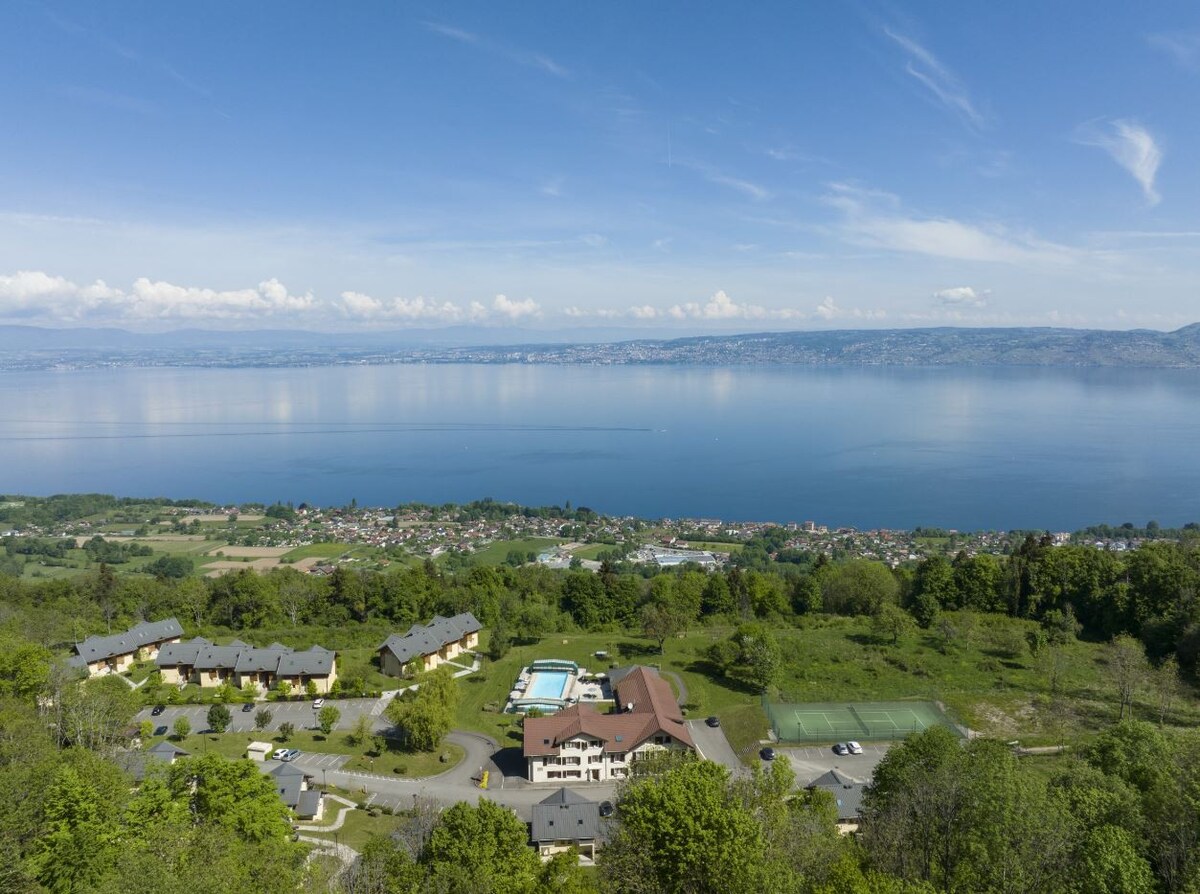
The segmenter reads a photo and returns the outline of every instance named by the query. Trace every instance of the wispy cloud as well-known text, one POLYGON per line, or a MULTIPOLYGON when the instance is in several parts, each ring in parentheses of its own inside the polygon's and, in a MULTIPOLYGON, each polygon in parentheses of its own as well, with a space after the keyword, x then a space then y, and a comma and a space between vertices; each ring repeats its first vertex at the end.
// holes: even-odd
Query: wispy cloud
POLYGON ((127 112, 132 112, 143 115, 150 115, 157 112, 157 107, 151 102, 121 93, 88 86, 71 85, 57 89, 56 93, 61 96, 91 105, 127 112))
POLYGON ((832 183, 823 201, 843 214, 839 230, 844 239, 855 244, 952 259, 1018 264, 1061 265, 1074 262, 1081 255, 1077 250, 995 226, 982 226, 946 217, 917 217, 904 212, 897 196, 844 183, 832 183))
POLYGON ((714 184, 727 187, 733 189, 754 200, 761 201, 771 198, 771 193, 761 185, 745 179, 730 175, 708 164, 691 160, 675 160, 674 164, 696 172, 706 180, 714 184))
POLYGON ((1162 198, 1154 185, 1163 154, 1153 135, 1136 121, 1128 119, 1115 119, 1110 121, 1096 120, 1088 122, 1078 128, 1076 138, 1079 143, 1103 149, 1138 182, 1150 206, 1158 204, 1162 198))
POLYGON ((1146 40, 1151 46, 1164 52, 1174 61, 1184 69, 1195 72, 1200 70, 1200 32, 1173 31, 1156 33, 1147 35, 1146 40))
POLYGON ((571 78, 571 71, 567 68, 543 53, 529 52, 500 42, 480 34, 439 22, 427 21, 425 25, 431 32, 467 45, 471 45, 520 65, 538 69, 560 78, 571 78))
POLYGON ((988 118, 977 109, 961 79, 943 64, 926 48, 911 38, 884 27, 884 34, 901 47, 908 55, 905 71, 924 86, 937 102, 960 118, 963 122, 974 129, 980 129, 988 123, 988 118))

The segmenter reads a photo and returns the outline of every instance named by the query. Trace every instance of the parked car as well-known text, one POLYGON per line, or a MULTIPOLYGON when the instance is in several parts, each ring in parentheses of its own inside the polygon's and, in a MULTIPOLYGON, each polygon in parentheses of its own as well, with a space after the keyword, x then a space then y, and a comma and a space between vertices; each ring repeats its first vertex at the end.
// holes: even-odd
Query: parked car
POLYGON ((254 707, 254 703, 252 702, 243 703, 242 710, 243 713, 252 711, 254 707))
POLYGON ((775 750, 771 747, 765 747, 760 750, 759 755, 763 761, 773 761, 776 756, 775 750))
POLYGON ((846 755, 850 753, 850 750, 848 744, 843 742, 844 743, 836 743, 832 749, 835 754, 842 755, 846 755))
POLYGON ((300 755, 301 752, 297 749, 287 749, 284 753, 280 760, 287 762, 293 760, 300 755))
POLYGON ((715 716, 710 716, 706 718, 705 722, 707 726, 714 728, 720 727, 720 721, 719 717, 715 716))
POLYGON ((613 804, 609 801, 602 801, 599 805, 598 812, 601 817, 608 817, 612 815, 614 810, 613 804))
POLYGON ((314 700, 312 707, 315 709, 319 709, 324 706, 325 700, 319 697, 314 700))
POLYGON ((164 725, 160 725, 155 729, 154 736, 165 736, 168 732, 168 728, 164 725))
POLYGON ((288 753, 289 749, 285 748, 279 748, 272 754, 272 759, 277 760, 283 760, 285 755, 288 753))
POLYGON ((847 746, 850 754, 855 755, 863 754, 863 748, 857 741, 848 741, 847 746))
POLYGON ((162 714, 165 710, 165 706, 160 704, 154 706, 151 712, 152 716, 158 716, 162 714))

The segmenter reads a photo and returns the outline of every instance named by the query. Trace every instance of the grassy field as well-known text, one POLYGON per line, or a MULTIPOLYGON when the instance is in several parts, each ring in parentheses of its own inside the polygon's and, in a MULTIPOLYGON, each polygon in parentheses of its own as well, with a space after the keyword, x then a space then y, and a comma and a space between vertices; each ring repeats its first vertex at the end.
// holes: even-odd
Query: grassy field
MULTIPOLYGON (((357 851, 361 851, 371 838, 378 835, 390 835, 404 822, 404 818, 385 814, 373 817, 365 810, 357 809, 346 814, 343 826, 336 832, 303 831, 303 835, 347 845, 357 851)), ((331 819, 336 817, 343 806, 328 800, 325 805, 326 817, 331 819)))
MULTIPOLYGON (((527 538, 512 540, 496 541, 481 549, 470 554, 473 561, 480 565, 504 565, 510 551, 516 550, 522 553, 532 552, 537 554, 564 542, 560 539, 542 538, 527 538)), ((439 557, 439 561, 444 561, 444 557, 439 557)))
POLYGON ((706 551, 717 553, 735 553, 739 552, 744 548, 744 544, 713 541, 687 541, 687 549, 706 551))
MULTIPOLYGON (((250 733, 194 734, 175 744, 191 754, 196 755, 212 751, 230 758, 246 757, 246 746, 253 741, 268 741, 276 748, 283 747, 294 748, 307 753, 342 754, 350 755, 351 759, 343 766, 346 770, 395 775, 412 778, 436 775, 455 767, 466 755, 462 748, 452 743, 444 743, 441 749, 432 753, 411 753, 385 748, 379 755, 364 751, 363 747, 349 744, 346 731, 335 731, 328 737, 310 730, 297 730, 285 743, 276 733, 250 733), (445 763, 440 760, 443 754, 449 758, 445 763)), ((159 737, 146 742, 151 747, 165 737, 159 737)))
MULTIPOLYGON (((800 630, 780 632, 786 664, 782 689, 788 701, 805 702, 924 698, 942 702, 956 720, 987 735, 1031 745, 1076 741, 1114 722, 1118 711, 1113 688, 1108 682, 1104 644, 1073 642, 1058 650, 1058 692, 1051 692, 1049 655, 1032 656, 1024 644, 1024 636, 1035 624, 997 616, 964 619, 951 614, 946 618, 966 630, 946 649, 935 632, 917 631, 894 645, 877 641, 865 619, 813 618, 800 630)), ((1200 722, 1200 707, 1191 688, 1187 686, 1167 718, 1169 723, 1190 726, 1200 722)), ((1146 691, 1136 707, 1137 716, 1156 719, 1152 693, 1146 691)))
MULTIPOLYGON (((785 700, 799 702, 848 702, 916 698, 942 702, 954 719, 985 735, 1035 745, 1080 743, 1117 720, 1117 702, 1108 678, 1104 644, 1075 642, 1058 649, 1057 691, 1051 692, 1050 656, 1029 654, 1023 636, 1034 624, 1001 617, 962 618, 948 615, 963 632, 947 647, 933 631, 915 631, 895 645, 879 641, 871 632, 867 619, 824 617, 806 618, 803 627, 776 629, 785 659, 780 689, 785 700)), ((609 662, 658 665, 670 681, 674 672, 688 689, 685 701, 690 719, 716 714, 736 751, 746 756, 767 733, 767 723, 757 693, 742 683, 722 677, 706 660, 707 647, 731 631, 712 628, 667 641, 662 657, 646 639, 624 634, 551 635, 534 645, 515 646, 500 662, 485 662, 481 673, 462 679, 457 726, 489 734, 506 747, 521 744, 518 718, 499 712, 520 669, 536 658, 565 658, 593 670, 606 669, 609 662), (610 657, 600 662, 592 653, 604 650, 610 657)), ((1167 715, 1167 724, 1189 727, 1200 724, 1200 703, 1193 688, 1186 685, 1167 715)), ((1153 692, 1145 688, 1135 703, 1135 716, 1157 721, 1153 692)))
POLYGON ((294 562, 304 558, 314 557, 321 558, 336 558, 348 553, 352 550, 352 545, 343 543, 316 543, 299 547, 289 551, 281 557, 281 562, 294 562))
POLYGON ((538 644, 514 647, 498 662, 485 661, 480 672, 460 679, 462 697, 456 725, 492 736, 503 746, 519 745, 521 740, 518 716, 501 713, 508 693, 521 668, 536 658, 560 658, 572 660, 591 671, 607 670, 610 663, 659 665, 676 689, 671 672, 677 673, 687 688, 688 717, 698 718, 714 714, 720 717, 734 747, 740 750, 756 743, 766 735, 766 718, 753 694, 709 679, 706 668, 697 667, 697 657, 721 632, 703 632, 667 641, 662 657, 653 645, 643 638, 622 634, 558 634, 545 637, 538 644), (608 652, 608 657, 602 660, 594 657, 596 651, 608 652))

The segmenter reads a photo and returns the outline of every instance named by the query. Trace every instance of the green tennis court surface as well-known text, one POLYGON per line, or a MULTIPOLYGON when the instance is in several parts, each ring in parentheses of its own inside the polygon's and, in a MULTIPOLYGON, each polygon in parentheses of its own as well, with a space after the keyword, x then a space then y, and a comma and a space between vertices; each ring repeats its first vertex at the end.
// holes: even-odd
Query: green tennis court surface
POLYGON ((766 709, 777 738, 782 742, 832 742, 848 739, 883 741, 902 739, 911 733, 918 732, 933 726, 944 726, 961 735, 960 730, 935 703, 918 701, 867 703, 766 703, 766 709))

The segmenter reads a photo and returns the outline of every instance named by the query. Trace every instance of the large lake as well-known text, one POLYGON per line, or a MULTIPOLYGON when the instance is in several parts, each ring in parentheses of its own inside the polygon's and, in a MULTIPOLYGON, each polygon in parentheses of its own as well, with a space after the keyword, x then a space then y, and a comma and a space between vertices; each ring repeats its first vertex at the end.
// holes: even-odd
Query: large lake
POLYGON ((1046 528, 1066 530, 1098 522, 1176 525, 1200 519, 1200 371, 1105 370, 754 368, 402 365, 295 369, 130 369, 0 374, 0 492, 38 494, 88 491, 210 500, 381 505, 410 501, 459 502, 489 496, 532 504, 582 504, 610 514, 790 521, 869 527, 1046 528))

